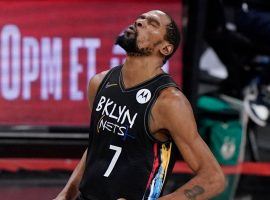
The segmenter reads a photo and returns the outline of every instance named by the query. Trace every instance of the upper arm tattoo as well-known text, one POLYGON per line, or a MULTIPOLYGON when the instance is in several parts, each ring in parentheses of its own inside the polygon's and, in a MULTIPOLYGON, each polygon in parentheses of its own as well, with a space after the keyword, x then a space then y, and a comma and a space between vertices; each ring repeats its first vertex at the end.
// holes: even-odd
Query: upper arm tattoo
POLYGON ((188 189, 184 190, 184 192, 185 196, 189 199, 187 200, 196 200, 196 197, 199 195, 203 194, 205 192, 204 188, 200 187, 202 186, 195 185, 192 189, 188 189))

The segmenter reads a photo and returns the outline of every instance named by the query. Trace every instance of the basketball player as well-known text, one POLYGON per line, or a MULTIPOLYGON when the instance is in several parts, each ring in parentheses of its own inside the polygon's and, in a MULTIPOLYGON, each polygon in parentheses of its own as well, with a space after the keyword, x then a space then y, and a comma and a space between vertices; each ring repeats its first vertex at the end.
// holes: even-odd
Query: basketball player
POLYGON ((219 165, 198 133, 190 104, 169 75, 163 72, 161 67, 172 55, 176 50, 180 41, 180 36, 176 24, 168 15, 161 11, 155 10, 143 14, 118 37, 116 43, 126 50, 127 54, 125 63, 110 70, 96 75, 90 81, 88 90, 90 107, 92 111, 89 140, 89 145, 66 185, 55 200, 71 200, 75 199, 86 200, 140 200, 144 199, 151 200, 195 200, 209 199, 223 190, 224 186, 224 176, 219 165), (174 162, 174 154, 176 148, 196 175, 191 180, 169 195, 162 196, 164 185, 172 170, 174 162))

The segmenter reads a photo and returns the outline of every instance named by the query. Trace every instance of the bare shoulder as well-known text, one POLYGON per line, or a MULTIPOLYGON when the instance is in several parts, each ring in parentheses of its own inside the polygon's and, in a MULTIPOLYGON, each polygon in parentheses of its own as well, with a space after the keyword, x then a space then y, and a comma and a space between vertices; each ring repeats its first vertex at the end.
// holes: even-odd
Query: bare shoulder
POLYGON ((196 139, 197 135, 197 127, 192 108, 188 100, 182 92, 175 88, 167 88, 162 91, 159 96, 153 109, 156 109, 153 116, 156 120, 156 123, 159 124, 159 128, 162 129, 168 130, 169 134, 175 139, 177 137, 181 137, 183 141, 196 139))
POLYGON ((91 110, 92 105, 98 89, 101 83, 106 75, 109 71, 110 70, 105 70, 107 71, 104 71, 93 76, 90 80, 88 84, 87 93, 89 105, 89 106, 91 110))
POLYGON ((93 76, 90 80, 88 86, 91 87, 89 86, 93 85, 98 87, 106 75, 109 71, 110 70, 105 70, 107 71, 104 71, 93 76))
POLYGON ((160 112, 165 112, 164 114, 168 112, 174 111, 178 111, 178 110, 180 107, 182 112, 183 111, 186 109, 190 110, 191 108, 191 106, 188 100, 182 92, 176 88, 172 87, 170 87, 161 91, 161 92, 157 100, 156 105, 158 108, 160 112))

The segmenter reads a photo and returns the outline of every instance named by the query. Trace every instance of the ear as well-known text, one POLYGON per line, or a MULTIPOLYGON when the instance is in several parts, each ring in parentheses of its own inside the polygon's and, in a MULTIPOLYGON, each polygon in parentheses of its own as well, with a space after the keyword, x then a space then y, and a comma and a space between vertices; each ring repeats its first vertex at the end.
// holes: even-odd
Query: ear
POLYGON ((174 48, 173 45, 166 42, 162 47, 160 50, 160 53, 165 56, 166 56, 170 55, 173 51, 174 48))

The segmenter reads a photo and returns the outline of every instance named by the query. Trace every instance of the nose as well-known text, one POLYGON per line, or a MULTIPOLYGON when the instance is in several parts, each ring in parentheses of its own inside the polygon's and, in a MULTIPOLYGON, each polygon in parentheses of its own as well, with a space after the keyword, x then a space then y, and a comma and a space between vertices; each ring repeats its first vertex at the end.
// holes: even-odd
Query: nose
POLYGON ((136 27, 142 27, 144 25, 140 22, 137 22, 135 23, 136 27))
POLYGON ((135 26, 136 28, 139 27, 144 27, 145 21, 144 19, 137 19, 135 22, 135 26))

